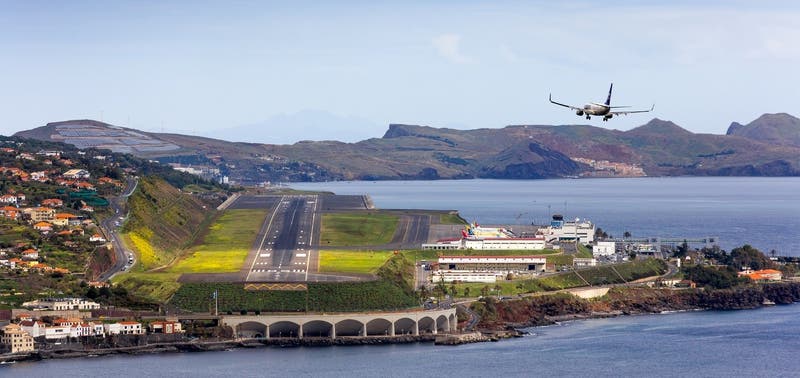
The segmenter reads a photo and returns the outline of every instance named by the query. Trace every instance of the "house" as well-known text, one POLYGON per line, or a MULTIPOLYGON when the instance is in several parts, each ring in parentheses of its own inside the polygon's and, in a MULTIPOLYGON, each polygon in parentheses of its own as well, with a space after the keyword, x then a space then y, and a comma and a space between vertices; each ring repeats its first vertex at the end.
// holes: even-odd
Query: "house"
POLYGON ((78 334, 80 336, 88 336, 105 337, 105 331, 104 327, 102 323, 88 322, 84 322, 76 325, 75 328, 77 328, 78 334))
POLYGON ((69 319, 62 318, 58 318, 53 320, 52 324, 59 326, 77 326, 81 324, 81 319, 77 318, 67 318, 69 319))
POLYGON ((46 199, 42 201, 41 205, 44 206, 52 208, 56 208, 61 207, 63 206, 63 202, 61 199, 53 198, 49 198, 51 199, 46 199))
POLYGON ((94 208, 88 205, 84 204, 83 205, 80 209, 81 211, 88 212, 94 212, 94 208))
POLYGON ((24 215, 34 223, 44 221, 52 221, 55 215, 55 210, 51 208, 43 207, 34 207, 32 208, 26 208, 22 210, 24 215))
POLYGON ((49 181, 48 175, 46 171, 38 171, 36 172, 32 172, 30 175, 31 179, 38 182, 44 182, 49 181))
POLYGON ((33 225, 33 228, 41 232, 48 232, 53 230, 53 224, 46 222, 42 221, 37 223, 33 225))
POLYGON ((78 218, 75 215, 67 213, 56 213, 54 218, 51 222, 55 225, 62 226, 67 226, 73 218, 78 218))
POLYGON ((121 327, 120 332, 122 334, 144 334, 141 323, 132 321, 124 321, 119 323, 121 327))
POLYGON ((106 239, 102 236, 101 235, 96 233, 97 234, 93 234, 89 239, 90 242, 98 242, 105 243, 106 241, 106 239))
POLYGON ((25 260, 37 260, 39 259, 39 255, 37 250, 31 248, 23 251, 22 252, 22 258, 25 260))
POLYGON ((63 177, 69 179, 86 179, 90 178, 90 174, 87 170, 81 169, 71 169, 62 174, 63 177))
POLYGON ((3 206, 0 210, 0 215, 1 215, 6 218, 9 219, 15 220, 19 218, 20 212, 21 211, 17 208, 12 206, 3 206))
POLYGON ((96 191, 96 190, 95 186, 90 183, 83 181, 79 181, 81 182, 77 182, 75 185, 76 188, 85 190, 96 191))
POLYGON ((115 323, 104 324, 105 332, 110 335, 117 334, 121 334, 125 335, 130 334, 144 334, 141 323, 132 321, 124 321, 115 323))
POLYGON ((150 323, 149 328, 151 333, 157 333, 168 334, 181 333, 183 332, 181 323, 177 321, 158 321, 150 323))
POLYGON ((45 339, 50 340, 56 340, 70 338, 76 338, 79 336, 78 329, 70 326, 49 326, 44 329, 44 335, 45 339))
POLYGON ((30 352, 35 351, 33 338, 29 333, 25 331, 17 324, 10 324, 2 328, 4 333, 0 337, 0 343, 9 347, 11 353, 30 352))
POLYGON ((0 196, 0 203, 11 204, 16 204, 18 199, 16 195, 12 194, 7 194, 0 196))
POLYGON ((30 320, 22 320, 19 324, 23 330, 29 333, 34 338, 46 335, 45 334, 46 325, 42 322, 28 319, 30 320))
POLYGON ((763 269, 765 270, 752 271, 740 272, 739 275, 748 277, 754 281, 780 281, 782 278, 782 272, 774 269, 763 269))
POLYGON ((100 308, 99 304, 90 300, 79 298, 47 298, 23 303, 22 306, 28 308, 33 308, 43 310, 91 310, 100 308))

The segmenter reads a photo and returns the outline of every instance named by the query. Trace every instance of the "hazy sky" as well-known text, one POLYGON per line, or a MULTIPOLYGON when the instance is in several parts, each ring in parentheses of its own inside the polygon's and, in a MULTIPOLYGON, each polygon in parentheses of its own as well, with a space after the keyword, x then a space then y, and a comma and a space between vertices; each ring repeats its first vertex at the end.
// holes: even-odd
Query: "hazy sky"
POLYGON ((655 113, 616 118, 606 123, 596 118, 590 124, 626 130, 656 117, 669 120, 695 132, 724 133, 731 121, 748 123, 763 113, 786 112, 799 116, 800 82, 800 3, 760 1, 724 2, 676 1, 670 2, 628 1, 583 2, 481 1, 313 2, 171 1, 0 1, 0 133, 9 134, 57 120, 91 118, 144 130, 192 133, 225 138, 224 129, 248 125, 257 134, 292 140, 331 138, 350 141, 383 135, 389 123, 406 123, 455 128, 501 127, 510 124, 583 124, 588 122, 566 109, 548 104, 548 93, 563 102, 578 104, 603 100, 610 82, 615 82, 614 104, 647 108, 655 102, 655 113), (320 128, 302 126, 311 113, 312 122, 329 122, 320 128))

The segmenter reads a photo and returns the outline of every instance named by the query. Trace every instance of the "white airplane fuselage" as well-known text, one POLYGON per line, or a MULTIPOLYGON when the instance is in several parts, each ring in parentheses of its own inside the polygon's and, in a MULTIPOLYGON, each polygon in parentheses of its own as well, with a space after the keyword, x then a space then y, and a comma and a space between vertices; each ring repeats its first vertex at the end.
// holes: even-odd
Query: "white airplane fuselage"
POLYGON ((586 114, 587 115, 602 116, 606 115, 610 112, 611 108, 603 104, 593 103, 589 103, 584 105, 583 109, 576 112, 579 116, 586 114))

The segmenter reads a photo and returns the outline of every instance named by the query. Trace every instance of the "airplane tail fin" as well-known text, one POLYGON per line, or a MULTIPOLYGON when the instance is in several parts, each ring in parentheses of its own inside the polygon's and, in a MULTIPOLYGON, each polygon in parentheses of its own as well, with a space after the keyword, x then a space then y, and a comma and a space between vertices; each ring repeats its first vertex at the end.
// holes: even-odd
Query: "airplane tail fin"
POLYGON ((613 83, 611 83, 611 85, 609 89, 608 96, 605 102, 605 105, 610 106, 611 100, 612 91, 613 87, 613 83))

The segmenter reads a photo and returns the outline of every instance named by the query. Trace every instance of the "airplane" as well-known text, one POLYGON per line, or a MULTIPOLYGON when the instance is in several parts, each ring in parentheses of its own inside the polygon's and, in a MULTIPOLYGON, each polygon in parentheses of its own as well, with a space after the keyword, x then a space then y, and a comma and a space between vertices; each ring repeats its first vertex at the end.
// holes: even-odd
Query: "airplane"
POLYGON ((613 87, 613 83, 611 83, 607 98, 604 104, 590 102, 582 107, 573 106, 557 102, 552 100, 552 94, 550 94, 549 101, 554 104, 569 108, 575 111, 578 116, 586 115, 586 119, 591 119, 591 116, 603 116, 603 121, 607 121, 616 115, 625 115, 635 113, 643 113, 652 111, 654 108, 654 103, 650 110, 615 111, 611 110, 615 108, 626 108, 630 106, 611 106, 611 96, 613 87))

